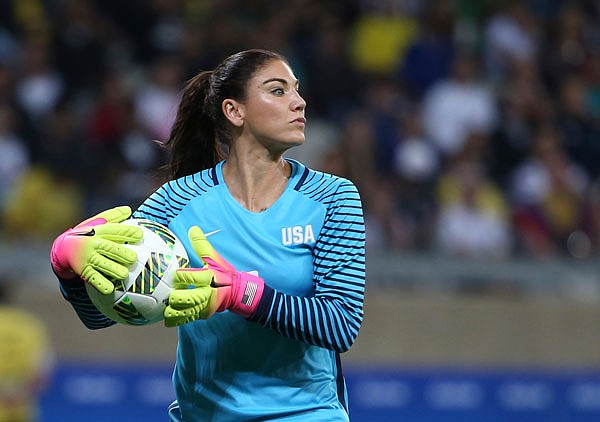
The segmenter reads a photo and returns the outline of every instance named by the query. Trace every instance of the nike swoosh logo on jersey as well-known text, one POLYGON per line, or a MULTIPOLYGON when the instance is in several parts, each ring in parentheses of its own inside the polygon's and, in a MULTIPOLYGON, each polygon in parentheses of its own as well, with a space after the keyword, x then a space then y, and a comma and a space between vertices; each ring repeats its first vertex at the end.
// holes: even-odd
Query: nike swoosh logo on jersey
POLYGON ((223 229, 218 229, 207 233, 205 233, 205 237, 208 237, 217 233, 221 231, 223 229))

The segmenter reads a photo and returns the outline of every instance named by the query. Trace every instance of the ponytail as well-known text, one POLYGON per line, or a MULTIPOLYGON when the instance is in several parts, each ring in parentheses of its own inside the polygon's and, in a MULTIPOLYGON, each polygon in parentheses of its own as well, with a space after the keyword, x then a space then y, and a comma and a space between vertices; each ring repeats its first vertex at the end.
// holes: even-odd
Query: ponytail
POLYGON ((169 156, 167 164, 163 167, 164 179, 171 180, 198 172, 204 169, 210 168, 223 159, 223 150, 217 138, 217 130, 215 126, 214 112, 210 110, 206 100, 210 90, 210 79, 213 71, 206 71, 198 74, 188 81, 184 88, 182 97, 170 135, 165 145, 169 150, 169 156))

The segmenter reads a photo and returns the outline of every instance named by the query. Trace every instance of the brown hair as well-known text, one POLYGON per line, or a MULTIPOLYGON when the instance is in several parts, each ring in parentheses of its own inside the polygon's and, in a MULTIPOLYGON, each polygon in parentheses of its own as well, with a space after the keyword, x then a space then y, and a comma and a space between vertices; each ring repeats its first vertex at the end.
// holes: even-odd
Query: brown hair
POLYGON ((224 158, 224 146, 230 145, 231 137, 227 122, 221 108, 222 102, 226 99, 245 101, 247 84, 257 71, 272 60, 281 60, 287 63, 286 59, 278 53, 265 50, 253 49, 236 53, 226 58, 212 71, 203 71, 189 80, 185 85, 173 127, 165 145, 169 150, 169 160, 163 168, 165 180, 171 180, 195 173, 204 169, 210 168, 224 158))

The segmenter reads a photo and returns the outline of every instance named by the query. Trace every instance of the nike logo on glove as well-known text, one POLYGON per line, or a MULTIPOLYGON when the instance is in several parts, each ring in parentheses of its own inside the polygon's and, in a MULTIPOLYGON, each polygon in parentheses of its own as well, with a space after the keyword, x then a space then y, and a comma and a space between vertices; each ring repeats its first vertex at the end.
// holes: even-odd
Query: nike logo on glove
POLYGON ((214 277, 213 277, 210 284, 210 287, 215 288, 225 287, 230 286, 230 284, 226 284, 220 283, 217 282, 214 277))
POLYGON ((95 235, 95 231, 93 228, 89 229, 86 228, 85 231, 77 232, 73 232, 72 234, 79 236, 93 236, 95 235))
POLYGON ((223 229, 218 229, 207 233, 205 233, 205 237, 208 238, 208 237, 217 233, 221 231, 223 229))

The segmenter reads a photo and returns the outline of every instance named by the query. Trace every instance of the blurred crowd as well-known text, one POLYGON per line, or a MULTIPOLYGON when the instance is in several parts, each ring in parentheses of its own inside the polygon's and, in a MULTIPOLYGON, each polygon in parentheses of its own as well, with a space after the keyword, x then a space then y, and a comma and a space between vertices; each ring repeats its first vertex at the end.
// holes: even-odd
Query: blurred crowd
POLYGON ((367 246, 370 252, 427 251, 457 256, 503 258, 516 256, 593 258, 600 251, 600 2, 592 0, 288 0, 5 0, 0 3, 0 232, 3 238, 49 239, 76 221, 117 204, 137 205, 158 185, 156 174, 166 155, 159 143, 168 137, 183 83, 197 72, 212 68, 230 53, 249 48, 268 48, 286 55, 301 82, 301 92, 307 101, 307 143, 289 153, 312 167, 350 178, 358 185, 364 202, 367 230, 367 246))

